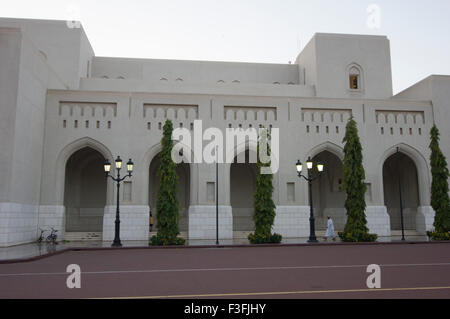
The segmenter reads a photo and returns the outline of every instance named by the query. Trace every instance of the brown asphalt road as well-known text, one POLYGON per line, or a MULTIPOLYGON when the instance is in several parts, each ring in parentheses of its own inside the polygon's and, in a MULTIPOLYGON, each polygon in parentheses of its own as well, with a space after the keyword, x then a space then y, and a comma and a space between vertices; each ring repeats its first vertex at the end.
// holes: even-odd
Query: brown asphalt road
POLYGON ((424 244, 368 245, 334 245, 226 248, 150 249, 83 251, 73 251, 31 262, 0 265, 0 298, 86 298, 149 297, 206 299, 219 298, 271 299, 284 298, 450 298, 450 244, 424 244), (370 291, 366 285, 369 264, 378 264, 381 268, 381 289, 370 291), (66 282, 69 275, 66 269, 71 263, 81 266, 81 289, 67 289, 66 282))

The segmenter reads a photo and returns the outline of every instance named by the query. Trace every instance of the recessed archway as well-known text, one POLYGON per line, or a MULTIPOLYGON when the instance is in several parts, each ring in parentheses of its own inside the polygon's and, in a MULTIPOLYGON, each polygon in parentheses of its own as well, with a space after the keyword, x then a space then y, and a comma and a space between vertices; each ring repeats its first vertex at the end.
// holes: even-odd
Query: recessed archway
MULTIPOLYGON (((176 166, 176 171, 178 178, 178 186, 177 197, 180 206, 179 215, 179 232, 188 232, 189 224, 190 189, 191 177, 190 170, 190 165, 186 163, 182 163, 176 166)), ((153 159, 150 164, 149 175, 149 192, 148 196, 149 200, 149 204, 155 223, 152 231, 157 231, 157 220, 156 216, 157 208, 157 197, 160 181, 158 174, 158 170, 160 166, 160 157, 158 153, 153 159)))
MULTIPOLYGON (((313 204, 316 221, 316 230, 325 230, 327 227, 327 217, 329 216, 333 219, 336 231, 339 231, 345 229, 346 217, 345 203, 346 197, 345 192, 341 189, 343 178, 343 165, 341 159, 333 153, 325 150, 314 156, 313 160, 314 164, 320 162, 324 164, 325 169, 320 178, 316 179, 313 183, 313 204)), ((318 173, 316 168, 314 165, 314 175, 318 173)))
POLYGON ((105 158, 101 153, 89 147, 84 147, 71 155, 66 164, 65 172, 64 205, 66 209, 66 232, 102 232, 103 228, 103 218, 107 195, 107 182, 104 173, 103 165, 105 158))
POLYGON ((404 223, 405 230, 416 230, 416 217, 418 209, 420 205, 418 176, 417 172, 417 168, 413 160, 407 155, 401 152, 392 155, 384 161, 383 170, 383 179, 384 199, 390 219, 391 225, 391 230, 401 230, 400 198, 399 177, 402 190, 402 199, 404 223))
POLYGON ((232 208, 233 220, 233 232, 249 232, 254 231, 255 226, 253 221, 254 209, 254 194, 256 186, 257 168, 257 163, 250 163, 250 153, 248 150, 244 153, 246 158, 245 163, 237 163, 238 155, 234 160, 230 168, 230 199, 232 208))

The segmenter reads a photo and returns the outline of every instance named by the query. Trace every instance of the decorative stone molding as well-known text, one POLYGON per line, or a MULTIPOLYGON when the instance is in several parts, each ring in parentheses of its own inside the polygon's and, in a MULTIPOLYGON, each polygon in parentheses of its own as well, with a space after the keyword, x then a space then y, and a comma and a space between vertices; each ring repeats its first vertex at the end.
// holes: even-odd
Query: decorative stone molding
POLYGON ((276 107, 238 106, 224 106, 224 120, 241 121, 252 121, 269 122, 273 122, 278 120, 277 108, 276 107))
POLYGON ((164 104, 153 104, 145 103, 143 106, 143 117, 149 119, 171 119, 173 120, 198 119, 199 116, 198 111, 198 105, 186 105, 164 104))
POLYGON ((316 108, 301 108, 301 116, 302 122, 321 123, 335 123, 340 124, 344 123, 345 124, 352 115, 352 109, 338 109, 316 108))
POLYGON ((377 124, 396 124, 419 125, 425 125, 425 115, 424 111, 406 111, 384 110, 376 110, 376 120, 377 124))
POLYGON ((106 103, 94 102, 67 102, 61 101, 59 105, 59 116, 64 117, 94 117, 98 118, 101 117, 117 117, 117 103, 106 103))

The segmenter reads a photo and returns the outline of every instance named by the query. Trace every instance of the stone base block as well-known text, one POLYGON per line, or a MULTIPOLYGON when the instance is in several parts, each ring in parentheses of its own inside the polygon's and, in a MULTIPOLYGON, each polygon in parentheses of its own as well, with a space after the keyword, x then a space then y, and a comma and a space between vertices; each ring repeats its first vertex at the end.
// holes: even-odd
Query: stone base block
POLYGON ((0 247, 5 247, 18 245, 33 242, 37 240, 38 206, 32 205, 13 203, 0 203, 0 247))
MULTIPOLYGON (((189 240, 199 239, 208 240, 216 239, 216 206, 190 206, 189 211, 189 230, 188 234, 189 240)), ((233 227, 232 206, 219 206, 219 239, 224 240, 233 239, 233 227)))
POLYGON ((384 237, 391 236, 390 218, 388 214, 386 206, 367 206, 366 211, 367 226, 369 229, 369 233, 376 234, 380 237, 384 237))
MULTIPOLYGON (((120 206, 120 239, 123 241, 149 241, 149 206, 120 206)), ((113 241, 115 236, 116 206, 106 206, 103 221, 103 241, 113 241)))
POLYGON ((416 229, 418 233, 422 235, 426 235, 426 232, 434 229, 435 212, 431 206, 422 206, 418 208, 416 216, 416 229))
POLYGON ((310 215, 310 210, 309 206, 278 206, 276 209, 276 215, 273 230, 276 233, 281 234, 285 238, 295 238, 310 237, 310 225, 309 221, 310 215))
MULTIPOLYGON (((49 231, 53 228, 58 231, 57 236, 59 241, 64 238, 65 232, 65 206, 39 206, 39 216, 38 227, 44 230, 48 230, 48 232, 44 233, 45 236, 49 235, 49 231)), ((41 235, 40 234, 40 230, 38 228, 37 232, 37 236, 41 235)))

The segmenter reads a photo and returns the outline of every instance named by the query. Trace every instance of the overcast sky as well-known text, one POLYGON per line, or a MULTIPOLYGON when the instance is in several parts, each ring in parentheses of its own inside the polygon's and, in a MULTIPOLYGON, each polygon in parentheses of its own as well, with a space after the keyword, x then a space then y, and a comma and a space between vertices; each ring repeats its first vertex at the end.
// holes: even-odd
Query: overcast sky
POLYGON ((0 17, 6 17, 65 20, 70 19, 80 20, 89 38, 97 56, 226 61, 274 63, 287 63, 295 60, 300 51, 316 32, 387 35, 391 42, 394 94, 432 74, 450 74, 450 0, 392 0, 388 1, 344 0, 181 0, 98 0, 94 1, 56 0, 27 1, 23 0, 0 0, 0 17))

